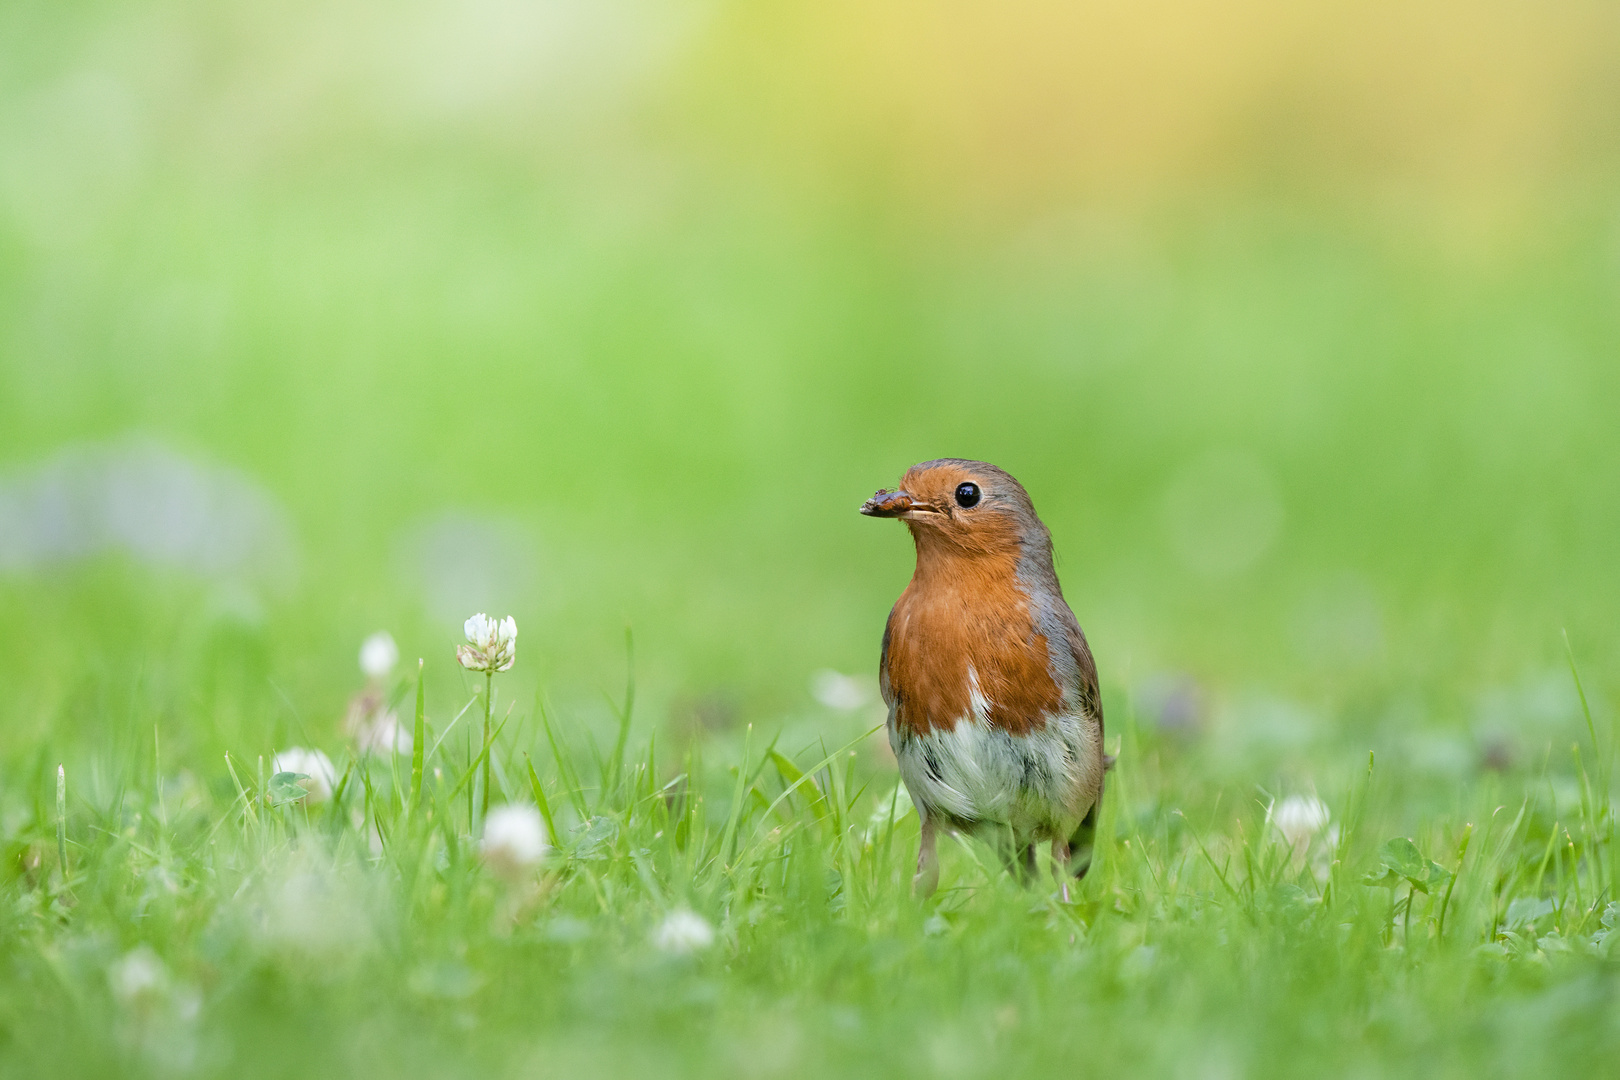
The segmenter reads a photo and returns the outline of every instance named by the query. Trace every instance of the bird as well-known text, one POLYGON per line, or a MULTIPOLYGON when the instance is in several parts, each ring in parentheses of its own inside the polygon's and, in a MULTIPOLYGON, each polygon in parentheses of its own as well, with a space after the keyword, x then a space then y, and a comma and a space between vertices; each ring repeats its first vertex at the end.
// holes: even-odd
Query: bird
POLYGON ((878 674, 890 744, 922 825, 913 888, 923 898, 935 892, 939 874, 937 842, 941 828, 991 841, 1014 876, 1028 883, 1035 879, 1039 846, 1048 842, 1065 901, 1070 880, 1083 877, 1091 863, 1105 772, 1114 764, 1103 748, 1103 715, 1096 662, 1055 574, 1051 536, 1025 489, 1011 474, 987 462, 945 457, 916 464, 905 472, 897 489, 880 489, 859 508, 863 515, 904 521, 917 549, 914 574, 889 614, 882 640, 878 674))

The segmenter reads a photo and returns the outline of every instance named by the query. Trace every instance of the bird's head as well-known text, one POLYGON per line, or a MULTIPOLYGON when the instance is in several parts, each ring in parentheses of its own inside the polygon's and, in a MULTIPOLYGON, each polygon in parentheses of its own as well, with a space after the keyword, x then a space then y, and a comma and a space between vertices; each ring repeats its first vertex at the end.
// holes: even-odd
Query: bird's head
POLYGON ((1002 554, 1016 556, 1030 553, 1030 544, 1050 552, 1049 534, 1037 516, 1026 490, 1010 474, 989 463, 962 459, 938 459, 917 464, 905 473, 897 490, 880 490, 859 509, 862 515, 903 519, 916 541, 920 553, 931 550, 955 550, 968 554, 1002 554))

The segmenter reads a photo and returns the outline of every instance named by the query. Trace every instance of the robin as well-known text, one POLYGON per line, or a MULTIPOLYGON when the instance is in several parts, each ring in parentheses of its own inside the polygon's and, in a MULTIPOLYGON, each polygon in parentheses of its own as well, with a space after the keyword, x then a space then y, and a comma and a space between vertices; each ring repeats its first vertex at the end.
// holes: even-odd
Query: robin
POLYGON ((1027 882, 1036 867, 1037 845, 1048 842, 1067 899, 1067 876, 1082 877, 1089 868, 1105 770, 1113 763, 1103 752, 1103 721, 1095 661, 1055 576, 1050 535, 1020 482, 995 465, 971 460, 938 458, 907 470, 898 490, 880 490, 861 507, 861 514, 904 520, 916 546, 916 571, 890 613, 883 637, 879 672, 890 742, 922 824, 915 889, 925 897, 938 885, 937 836, 940 827, 969 832, 995 843, 1010 870, 1027 882))

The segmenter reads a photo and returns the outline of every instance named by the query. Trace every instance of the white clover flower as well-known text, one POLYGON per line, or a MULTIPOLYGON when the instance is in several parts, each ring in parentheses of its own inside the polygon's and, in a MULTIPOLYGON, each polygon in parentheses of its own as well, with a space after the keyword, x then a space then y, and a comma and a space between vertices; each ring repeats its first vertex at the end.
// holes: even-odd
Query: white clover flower
POLYGON ((485 820, 481 851, 485 864, 498 876, 512 883, 520 880, 541 862, 548 848, 545 826, 537 810, 530 805, 510 804, 493 809, 485 820))
POLYGON ((362 672, 370 679, 380 681, 389 675, 398 662, 399 652, 396 643, 387 631, 379 631, 366 638, 362 644, 359 655, 359 665, 362 672))
POLYGON ((714 942, 715 930, 705 919, 688 909, 679 909, 670 913, 655 930, 652 937, 653 944, 662 951, 675 954, 688 954, 708 948, 714 942))
POLYGON ((482 612, 465 621, 464 630, 468 644, 458 647, 457 659, 466 669, 484 672, 504 672, 512 667, 515 656, 515 640, 517 629, 514 619, 509 616, 498 622, 482 612))
POLYGON ((113 995, 121 1004, 134 1008, 142 1008, 166 995, 170 981, 168 972, 162 961, 149 946, 141 945, 108 966, 108 982, 113 995))
POLYGON ((359 751, 363 754, 369 753, 383 755, 397 753, 402 755, 409 754, 413 747, 413 737, 410 729, 400 722, 398 715, 394 711, 384 709, 372 715, 369 721, 364 722, 357 733, 356 740, 359 751))
POLYGON ((307 793, 307 802, 320 803, 330 799, 337 779, 331 760, 321 750, 298 747, 290 747, 275 755, 272 765, 272 773, 287 772, 305 774, 309 779, 301 782, 307 793))
POLYGON ((1330 811, 1326 804, 1314 796, 1291 795, 1277 804, 1272 813, 1272 825, 1288 845, 1297 852, 1309 845, 1310 841, 1327 827, 1331 819, 1330 811))
POLYGON ((812 673, 810 680, 810 689, 813 697, 824 706, 842 711, 849 711, 867 704, 871 697, 868 686, 858 677, 843 674, 832 669, 823 669, 812 673))

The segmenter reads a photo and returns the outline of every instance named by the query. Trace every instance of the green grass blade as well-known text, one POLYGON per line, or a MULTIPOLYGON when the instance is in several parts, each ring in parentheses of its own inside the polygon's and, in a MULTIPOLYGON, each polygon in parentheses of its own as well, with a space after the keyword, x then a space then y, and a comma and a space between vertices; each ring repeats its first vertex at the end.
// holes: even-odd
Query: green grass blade
POLYGON ((59 860, 59 865, 64 890, 68 887, 70 874, 67 851, 66 826, 66 790, 65 767, 59 763, 57 772, 56 795, 56 837, 59 860))
POLYGON ((625 633, 625 641, 627 672, 625 694, 622 707, 616 710, 618 718, 618 727, 613 751, 608 763, 608 774, 604 778, 604 795, 616 790, 621 779, 626 755, 635 697, 635 674, 632 629, 627 627, 625 633))
POLYGON ((554 845, 557 841, 557 831, 555 821, 546 795, 528 753, 523 752, 532 793, 547 830, 548 841, 554 845))
POLYGON ((425 661, 420 657, 414 709, 412 759, 410 774, 409 817, 415 819, 421 801, 426 748, 425 713, 425 661))
POLYGON ((590 816, 578 774, 574 768, 571 755, 566 752, 560 742, 542 703, 541 709, 542 723, 559 775, 566 787, 570 801, 574 808, 580 821, 586 821, 590 816))
POLYGON ((1446 887, 1440 906, 1437 931, 1437 941, 1444 942, 1446 917, 1453 891, 1463 871, 1464 862, 1473 830, 1472 824, 1466 826, 1463 837, 1458 848, 1456 867, 1446 887))
MULTIPOLYGON (((767 755, 775 767, 784 784, 791 789, 799 787, 805 779, 805 774, 785 756, 773 749, 767 755)), ((825 821, 831 818, 832 812, 823 793, 812 782, 808 786, 806 798, 817 821, 825 821)))
POLYGON ((491 749, 510 717, 509 713, 488 735, 483 742, 479 752, 469 764, 461 777, 451 790, 450 797, 453 798, 468 786, 477 775, 487 759, 491 749))
POLYGON ((258 816, 254 798, 246 789, 240 780, 232 762, 230 753, 227 751, 224 755, 225 762, 229 773, 238 793, 244 804, 246 814, 256 827, 258 824, 258 816))
POLYGON ((733 841, 745 808, 745 795, 750 786, 747 772, 753 728, 751 723, 746 726, 742 759, 737 768, 737 783, 734 791, 725 826, 720 838, 717 856, 723 866, 728 863, 733 841))
POLYGON ((1590 707, 1573 653, 1567 630, 1563 634, 1566 656, 1599 768, 1599 781, 1603 798, 1604 810, 1608 809, 1609 795, 1608 769, 1605 756, 1596 736, 1595 727, 1590 707))

